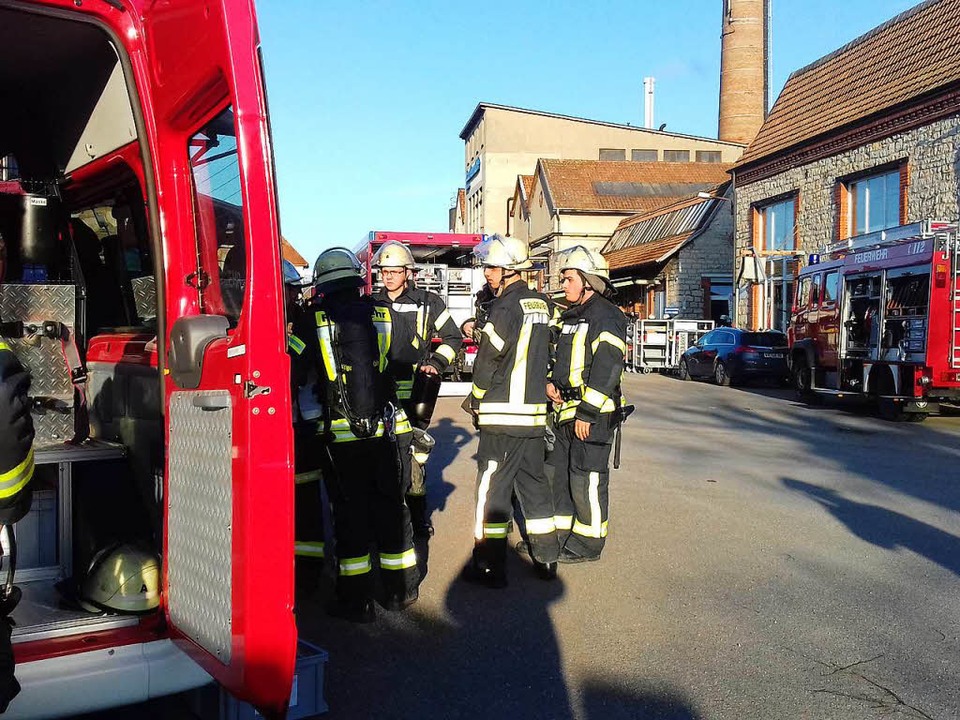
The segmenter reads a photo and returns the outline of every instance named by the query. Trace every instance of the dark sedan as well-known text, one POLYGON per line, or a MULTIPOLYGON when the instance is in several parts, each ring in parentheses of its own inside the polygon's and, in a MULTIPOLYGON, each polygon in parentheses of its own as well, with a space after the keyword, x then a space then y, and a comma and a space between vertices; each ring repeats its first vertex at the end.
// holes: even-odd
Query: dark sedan
POLYGON ((718 385, 730 385, 750 379, 768 379, 778 381, 787 381, 789 377, 787 362, 788 342, 785 334, 778 331, 748 331, 737 328, 724 327, 713 330, 702 337, 696 344, 685 351, 679 361, 679 377, 685 380, 697 377, 712 377, 718 385))

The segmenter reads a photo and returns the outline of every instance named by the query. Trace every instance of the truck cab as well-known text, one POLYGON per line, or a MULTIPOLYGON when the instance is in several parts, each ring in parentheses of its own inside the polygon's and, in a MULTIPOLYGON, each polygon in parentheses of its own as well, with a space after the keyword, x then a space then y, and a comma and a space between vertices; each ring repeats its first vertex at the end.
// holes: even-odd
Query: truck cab
POLYGON ((277 202, 256 17, 252 0, 0 0, 0 232, 3 242, 0 282, 0 333, 32 375, 30 398, 35 431, 34 507, 16 527, 21 562, 15 577, 24 597, 13 613, 13 645, 22 692, 11 702, 6 718, 66 717, 197 687, 213 679, 272 718, 285 714, 296 660, 296 631, 293 613, 293 453, 277 202), (139 616, 86 611, 68 601, 98 551, 117 542, 136 542, 161 560, 160 608, 139 616))

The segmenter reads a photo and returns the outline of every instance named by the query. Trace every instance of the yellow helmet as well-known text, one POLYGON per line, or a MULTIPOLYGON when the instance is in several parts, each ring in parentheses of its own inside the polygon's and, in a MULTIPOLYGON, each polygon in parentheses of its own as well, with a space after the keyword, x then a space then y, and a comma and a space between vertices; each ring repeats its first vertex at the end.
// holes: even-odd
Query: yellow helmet
POLYGON ((514 237, 504 237, 498 234, 494 234, 483 241, 474 248, 473 253, 478 263, 485 267, 498 267, 511 270, 529 269, 533 265, 529 258, 529 249, 526 243, 514 237))
POLYGON ((159 606, 160 561, 156 554, 129 544, 121 544, 104 548, 94 556, 87 574, 82 583, 80 605, 90 612, 104 611, 130 614, 142 614, 155 610, 159 606))
POLYGON ((412 253, 408 247, 398 241, 388 241, 375 254, 372 261, 372 266, 379 268, 404 268, 412 270, 415 268, 415 261, 412 253))
POLYGON ((598 252, 593 252, 582 245, 578 245, 560 252, 557 257, 557 262, 560 274, 565 270, 578 270, 586 274, 594 275, 605 278, 609 278, 609 267, 605 258, 598 252))

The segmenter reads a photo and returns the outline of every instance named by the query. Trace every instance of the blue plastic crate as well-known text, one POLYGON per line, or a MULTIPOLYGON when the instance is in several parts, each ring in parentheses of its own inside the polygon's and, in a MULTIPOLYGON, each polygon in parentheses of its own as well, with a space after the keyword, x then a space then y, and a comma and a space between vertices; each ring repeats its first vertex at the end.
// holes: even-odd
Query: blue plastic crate
MULTIPOLYGON (((289 708, 287 716, 288 720, 297 720, 324 713, 329 709, 324 696, 324 679, 325 665, 328 659, 327 652, 301 639, 297 647, 297 657, 289 708)), ((251 705, 239 701, 222 688, 220 694, 220 720, 255 720, 263 717, 251 705)))

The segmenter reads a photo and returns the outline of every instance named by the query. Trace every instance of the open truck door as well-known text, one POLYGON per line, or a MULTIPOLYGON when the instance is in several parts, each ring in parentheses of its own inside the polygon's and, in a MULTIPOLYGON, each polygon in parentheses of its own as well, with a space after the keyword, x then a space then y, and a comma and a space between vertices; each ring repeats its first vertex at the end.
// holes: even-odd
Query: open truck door
POLYGON ((155 189, 152 210, 163 238, 166 333, 164 390, 166 429, 164 579, 167 617, 180 647, 239 699, 250 702, 269 717, 285 714, 295 666, 296 631, 293 613, 293 503, 291 406, 280 266, 280 239, 266 102, 253 0, 120 0, 103 6, 124 6, 118 34, 128 49, 139 92, 155 189))

